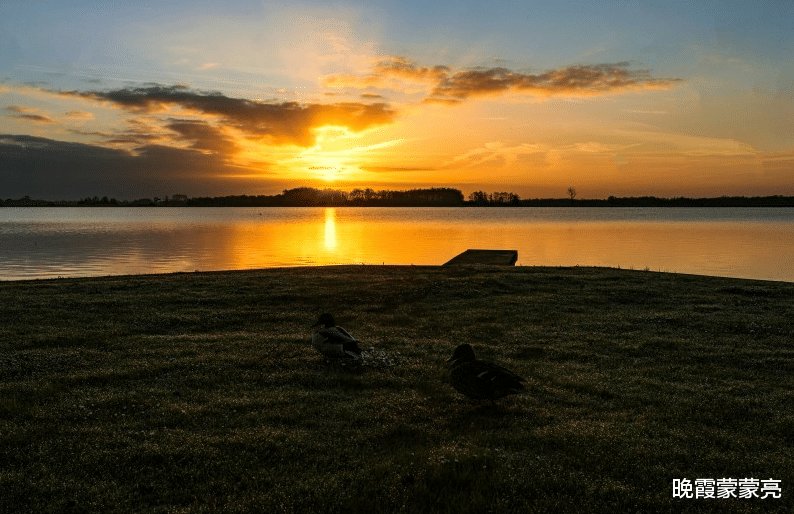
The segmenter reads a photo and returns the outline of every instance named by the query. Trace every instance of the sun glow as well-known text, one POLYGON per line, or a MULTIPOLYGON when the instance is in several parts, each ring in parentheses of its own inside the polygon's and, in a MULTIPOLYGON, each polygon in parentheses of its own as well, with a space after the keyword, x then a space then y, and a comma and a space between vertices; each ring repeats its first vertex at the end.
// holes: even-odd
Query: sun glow
POLYGON ((395 156, 392 148, 407 142, 404 138, 383 138, 384 132, 376 129, 356 131, 343 127, 331 125, 324 125, 311 129, 314 139, 312 145, 307 147, 293 144, 287 145, 275 145, 263 140, 254 140, 235 134, 234 141, 237 150, 233 159, 236 166, 260 171, 259 177, 271 179, 280 178, 291 180, 298 180, 305 184, 330 183, 350 184, 367 183, 373 177, 370 170, 384 166, 395 156))
POLYGON ((353 171, 352 169, 341 162, 333 159, 324 158, 322 159, 312 159, 313 164, 310 164, 307 168, 311 175, 318 177, 327 182, 331 182, 348 175, 353 171))
POLYGON ((296 168, 304 170, 311 176, 330 182, 341 179, 355 178, 356 174, 361 171, 356 162, 359 152, 350 142, 357 136, 345 127, 331 126, 322 126, 314 129, 316 140, 314 145, 301 151, 296 160, 296 168))

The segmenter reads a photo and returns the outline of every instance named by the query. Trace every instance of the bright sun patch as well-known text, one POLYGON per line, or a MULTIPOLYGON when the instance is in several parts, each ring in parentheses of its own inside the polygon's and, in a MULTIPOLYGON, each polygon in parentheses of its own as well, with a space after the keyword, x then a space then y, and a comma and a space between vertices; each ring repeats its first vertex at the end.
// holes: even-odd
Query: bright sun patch
POLYGON ((311 176, 330 182, 343 178, 349 179, 361 170, 356 163, 360 151, 351 144, 355 134, 345 127, 331 126, 322 126, 314 129, 316 142, 312 147, 302 150, 297 158, 296 167, 301 168, 311 176))

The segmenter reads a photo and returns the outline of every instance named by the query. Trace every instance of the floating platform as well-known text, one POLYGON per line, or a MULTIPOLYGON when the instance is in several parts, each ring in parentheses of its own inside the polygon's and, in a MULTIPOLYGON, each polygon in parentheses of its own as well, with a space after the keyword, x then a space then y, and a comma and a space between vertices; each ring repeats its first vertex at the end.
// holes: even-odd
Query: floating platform
POLYGON ((514 266, 517 261, 518 255, 517 250, 495 250, 473 249, 469 249, 464 252, 456 256, 442 266, 473 265, 487 265, 514 266))

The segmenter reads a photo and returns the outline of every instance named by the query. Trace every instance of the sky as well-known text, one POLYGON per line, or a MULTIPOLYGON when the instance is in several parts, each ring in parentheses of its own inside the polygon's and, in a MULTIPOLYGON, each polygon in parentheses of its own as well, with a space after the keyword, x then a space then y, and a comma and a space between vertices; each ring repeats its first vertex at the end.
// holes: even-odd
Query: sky
POLYGON ((464 191, 512 191, 524 198, 564 197, 572 185, 580 198, 651 195, 659 196, 794 195, 794 1, 607 1, 601 2, 457 1, 167 1, 3 0, 0 4, 0 198, 75 199, 93 195, 128 199, 172 195, 274 194, 292 187, 402 189, 450 186, 464 191))

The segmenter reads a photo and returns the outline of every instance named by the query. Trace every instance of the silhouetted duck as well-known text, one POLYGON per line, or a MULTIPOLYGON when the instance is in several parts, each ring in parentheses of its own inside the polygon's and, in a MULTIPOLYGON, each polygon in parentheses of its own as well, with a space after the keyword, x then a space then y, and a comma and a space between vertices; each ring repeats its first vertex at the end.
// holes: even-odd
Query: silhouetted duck
POLYGON ((334 318, 330 313, 323 313, 312 327, 315 329, 312 338, 312 345, 328 360, 341 360, 353 362, 359 362, 361 359, 361 350, 356 339, 343 328, 336 325, 334 318))
POLYGON ((454 351, 452 357, 448 360, 450 369, 450 380, 453 387, 461 393, 473 399, 482 400, 494 400, 508 395, 520 393, 525 389, 522 383, 524 379, 507 369, 493 363, 476 359, 473 348, 468 344, 461 344, 454 351))

